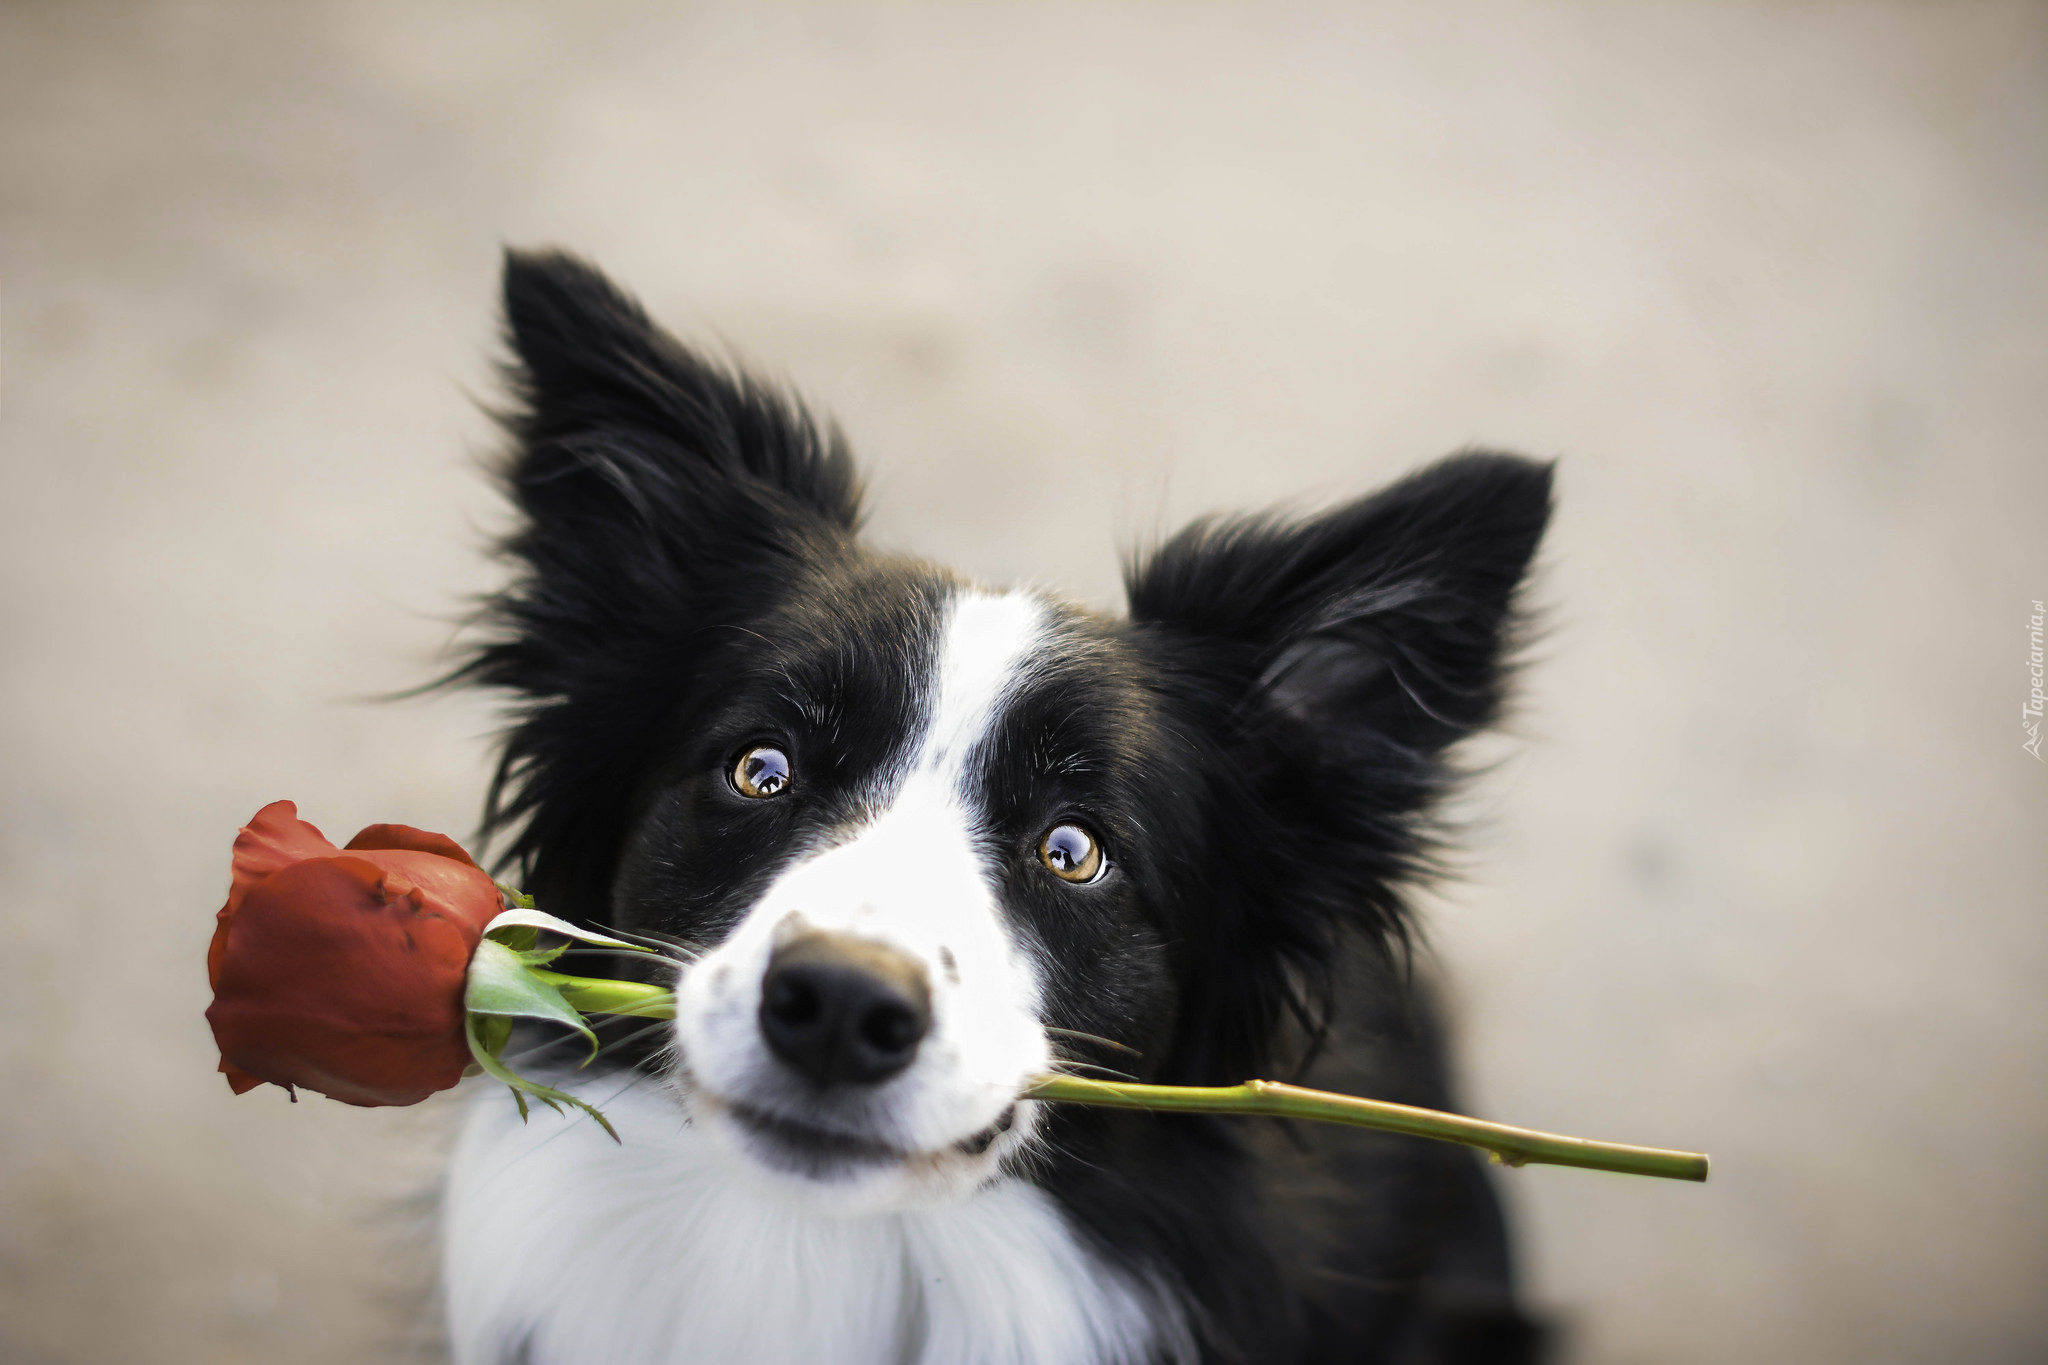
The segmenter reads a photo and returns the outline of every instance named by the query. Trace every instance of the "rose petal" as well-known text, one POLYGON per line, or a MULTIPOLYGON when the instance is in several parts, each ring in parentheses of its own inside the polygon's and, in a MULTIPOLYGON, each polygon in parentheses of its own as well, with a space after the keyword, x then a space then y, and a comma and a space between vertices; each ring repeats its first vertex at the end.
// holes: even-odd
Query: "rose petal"
POLYGON ((266 1082, 222 1059, 217 1068, 226 1078, 233 1092, 237 1095, 243 1094, 266 1082))
POLYGON ((226 1066, 263 1080, 309 1088, 354 1105, 410 1104, 457 1083, 469 1059, 463 1029, 462 991, 476 932, 464 920, 488 916, 464 906, 443 907, 372 860, 390 858, 425 862, 489 885, 482 872, 432 854, 384 852, 307 860, 275 873, 258 885, 229 924, 215 1001, 207 1013, 226 1066))
POLYGON ((284 799, 266 805, 239 831, 233 850, 230 891, 226 902, 217 915, 217 928, 208 949, 209 984, 217 988, 228 926, 251 889, 273 873, 299 861, 329 856, 339 851, 314 826, 297 818, 296 803, 284 799))
POLYGON ((458 861, 439 854, 408 849, 355 850, 351 855, 377 867, 385 873, 394 896, 416 889, 422 894, 428 913, 435 914, 462 928, 473 948, 489 921, 503 909, 503 899, 489 876, 466 859, 458 861))
POLYGON ((401 824, 375 824, 360 831, 345 847, 350 851, 385 850, 408 850, 434 854, 478 867, 468 852, 448 836, 401 824))
POLYGON ((274 802, 262 808, 238 834, 233 852, 233 879, 228 904, 230 912, 239 907, 249 888, 283 867, 308 859, 332 856, 339 851, 316 827, 298 818, 295 803, 287 800, 274 802))

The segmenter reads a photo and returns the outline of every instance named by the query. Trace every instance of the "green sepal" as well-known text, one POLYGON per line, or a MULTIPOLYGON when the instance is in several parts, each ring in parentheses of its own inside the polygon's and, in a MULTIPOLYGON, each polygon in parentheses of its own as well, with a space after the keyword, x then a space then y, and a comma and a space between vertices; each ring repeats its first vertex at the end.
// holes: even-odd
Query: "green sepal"
POLYGON ((616 1143, 622 1142, 618 1134, 601 1110, 576 1096, 540 1084, 516 1074, 485 1047, 478 1031, 479 1016, 473 1013, 465 1016, 465 1031, 472 1055, 482 1071, 510 1087, 523 1122, 530 1116, 525 1096, 532 1095, 558 1113, 564 1104, 573 1107, 592 1117, 616 1143))
POLYGON ((569 1026, 590 1043, 592 1060, 600 1048, 595 1034, 564 994, 566 988, 605 1012, 633 1013, 651 1017, 672 1017, 671 994, 641 983, 567 977, 543 970, 578 942, 660 956, 648 948, 577 926, 534 909, 534 899, 508 886, 497 884, 510 907, 491 921, 470 962, 465 993, 465 1031, 474 1063, 464 1074, 486 1074, 509 1086, 523 1121, 529 1117, 528 1095, 560 1113, 564 1104, 589 1114, 617 1142, 620 1138, 604 1114, 586 1101, 518 1075, 500 1059, 516 1017, 538 1018, 569 1026), (543 932, 566 940, 558 947, 539 947, 543 932))
POLYGON ((490 1054, 495 1057, 501 1057, 511 1034, 514 1022, 512 1017, 501 1015, 484 1015, 477 1018, 477 1031, 479 1039, 490 1054))
MULTIPOLYGON (((658 956, 652 949, 576 925, 534 909, 531 897, 522 897, 519 903, 499 914, 486 926, 484 937, 522 954, 531 965, 547 966, 579 942, 597 946, 658 956), (552 934, 565 940, 560 946, 546 949, 538 947, 541 933, 552 934)), ((500 885, 500 890, 510 897, 519 894, 500 885)))
MULTIPOLYGON (((577 1010, 570 1006, 556 987, 534 975, 524 955, 488 937, 479 942, 469 966, 464 1006, 471 1015, 525 1017, 558 1022, 578 1032, 589 1042, 592 1058, 598 1053, 598 1039, 577 1010)), ((495 1056, 497 1048, 487 1048, 495 1056)))

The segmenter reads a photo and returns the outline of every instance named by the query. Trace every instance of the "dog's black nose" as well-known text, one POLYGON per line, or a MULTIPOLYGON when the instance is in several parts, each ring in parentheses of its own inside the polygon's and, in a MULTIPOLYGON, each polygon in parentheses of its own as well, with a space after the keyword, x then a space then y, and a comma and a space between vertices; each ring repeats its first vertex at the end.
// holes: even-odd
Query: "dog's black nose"
POLYGON ((841 1082, 876 1084, 908 1068, 930 1026, 930 992, 924 971, 916 960, 884 944, 847 935, 818 931, 791 939, 774 952, 763 978, 758 1027, 775 1055, 820 1086, 841 1082))

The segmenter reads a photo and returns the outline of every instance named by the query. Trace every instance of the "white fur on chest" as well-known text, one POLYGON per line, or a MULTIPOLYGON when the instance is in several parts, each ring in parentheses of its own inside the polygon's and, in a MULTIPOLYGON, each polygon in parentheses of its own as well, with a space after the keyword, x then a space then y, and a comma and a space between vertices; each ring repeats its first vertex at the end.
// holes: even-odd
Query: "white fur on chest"
POLYGON ((617 1146, 591 1121, 539 1111, 523 1126, 503 1090, 476 1096, 452 1166, 446 1200, 445 1278, 454 1357, 458 1365, 1003 1365, 1104 1365, 1177 1355, 1179 1331, 1154 1321, 1159 1299, 1092 1254, 1041 1189, 1008 1179, 941 1207, 854 1217, 825 1216, 737 1178, 689 1126, 676 1100, 649 1081, 615 1097, 593 1090, 625 1140, 617 1146))

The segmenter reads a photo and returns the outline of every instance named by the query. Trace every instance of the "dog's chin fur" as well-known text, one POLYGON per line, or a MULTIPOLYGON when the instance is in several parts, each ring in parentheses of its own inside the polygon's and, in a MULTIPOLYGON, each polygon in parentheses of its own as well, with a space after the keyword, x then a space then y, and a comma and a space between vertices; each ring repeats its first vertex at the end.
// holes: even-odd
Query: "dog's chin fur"
MULTIPOLYGON (((932 1150, 905 1151, 867 1138, 846 1138, 812 1126, 743 1110, 699 1089, 687 1092, 681 1101, 706 1146, 734 1177, 765 1198, 831 1216, 863 1216, 929 1208, 963 1200, 999 1177, 1005 1165, 1027 1148, 1036 1115, 1023 1112, 1000 1132, 992 1127, 932 1150)), ((1021 1101, 1019 1110, 1035 1111, 1039 1106, 1021 1101)))
POLYGON ((1516 1362, 1537 1339, 1513 1304, 1505 1228, 1471 1153, 1351 1131, 1282 1131, 1274 1125, 1019 1102, 1032 1077, 1051 1068, 1209 1086, 1269 1074, 1436 1108, 1453 1103, 1428 1009, 1394 966, 1410 929, 1402 888, 1434 867, 1433 806, 1456 779, 1446 753, 1500 710, 1520 585, 1549 515, 1550 469, 1512 456, 1464 454, 1318 517, 1200 523, 1129 567, 1129 618, 1109 618, 1039 592, 988 590, 860 543, 858 482, 843 445, 786 398, 690 354, 592 269, 563 256, 511 257, 504 286, 514 360, 507 483, 523 520, 506 548, 518 567, 463 678, 505 690, 517 703, 486 822, 510 833, 511 874, 553 914, 681 944, 673 1033, 585 1085, 623 1137, 546 1116, 522 1127, 502 1094, 480 1096, 451 1169, 446 1268, 452 1341, 459 1365, 679 1365, 686 1361, 1069 1365, 1210 1361, 1516 1362), (761 788, 748 765, 771 749, 777 783, 761 788))
POLYGON ((562 1361, 588 1365, 661 1365, 675 1361, 846 1365, 924 1360, 932 1365, 1055 1365, 1194 1358, 1171 1298, 1138 1274, 1107 1262, 1076 1233, 1043 1191, 1021 1180, 964 1181, 926 1204, 896 1196, 937 1192, 912 1180, 892 1193, 882 1183, 847 1186, 780 1175, 731 1149, 657 1081, 578 1087, 604 1105, 626 1139, 616 1145, 590 1122, 540 1112, 523 1124, 502 1092, 476 1095, 454 1159, 446 1199, 448 1311, 456 1365, 562 1361))

